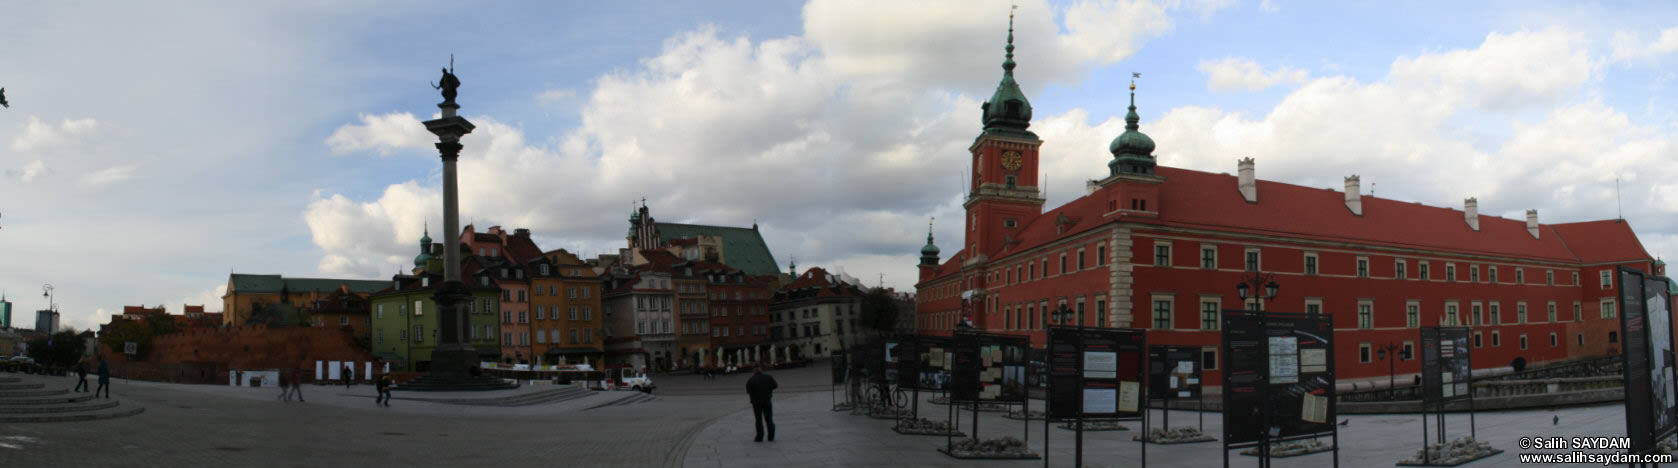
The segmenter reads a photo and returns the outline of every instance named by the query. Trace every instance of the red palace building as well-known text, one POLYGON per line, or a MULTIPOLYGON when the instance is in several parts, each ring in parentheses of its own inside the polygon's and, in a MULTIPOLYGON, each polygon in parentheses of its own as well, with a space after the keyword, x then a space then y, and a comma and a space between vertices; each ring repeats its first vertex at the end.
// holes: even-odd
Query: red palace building
POLYGON ((1519 357, 1530 363, 1618 353, 1617 279, 1610 273, 1620 265, 1664 275, 1664 264, 1650 256, 1623 219, 1543 225, 1533 209, 1524 221, 1478 215, 1476 199, 1466 199, 1463 211, 1362 195, 1357 176, 1346 177, 1344 192, 1256 179, 1253 159, 1240 160, 1236 176, 1157 166, 1152 139, 1139 131, 1133 88, 1125 132, 1113 139, 1108 174, 1089 184, 1087 195, 1046 212, 1037 186, 1040 139, 1028 130, 1032 108, 1013 78, 1011 29, 1003 77, 994 95, 982 107, 983 130, 970 147, 972 177, 962 246, 942 262, 930 232, 922 253, 916 299, 916 321, 920 334, 948 335, 965 319, 981 331, 1029 336, 1035 348, 1044 347, 1047 326, 1061 323, 1050 312, 1066 305, 1086 326, 1148 329, 1148 344, 1200 345, 1207 384, 1221 385, 1220 329, 1223 310, 1260 307, 1268 311, 1331 315, 1335 325, 1337 378, 1387 381, 1390 354, 1402 379, 1419 372, 1418 353, 1378 353, 1384 345, 1414 349, 1420 326, 1453 325, 1471 327, 1475 368, 1506 367, 1519 357), (1280 288, 1275 299, 1244 305, 1235 286, 1255 272, 1273 275, 1280 288))

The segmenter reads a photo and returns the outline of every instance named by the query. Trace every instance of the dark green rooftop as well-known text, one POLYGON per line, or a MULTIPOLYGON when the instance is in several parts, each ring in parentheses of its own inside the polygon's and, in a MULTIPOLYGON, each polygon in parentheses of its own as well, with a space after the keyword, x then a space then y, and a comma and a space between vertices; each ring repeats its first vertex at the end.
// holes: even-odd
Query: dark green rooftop
POLYGON ((318 278, 285 278, 280 275, 230 274, 231 291, 250 293, 279 293, 283 288, 291 292, 302 292, 315 291, 326 292, 335 290, 342 284, 347 284, 350 291, 357 293, 372 293, 389 286, 389 281, 383 280, 334 279, 318 278))
POLYGON ((725 260, 724 264, 741 270, 750 275, 774 275, 780 273, 779 268, 761 234, 756 229, 732 227, 656 222, 655 227, 664 243, 675 239, 692 238, 700 236, 713 236, 722 238, 725 260))

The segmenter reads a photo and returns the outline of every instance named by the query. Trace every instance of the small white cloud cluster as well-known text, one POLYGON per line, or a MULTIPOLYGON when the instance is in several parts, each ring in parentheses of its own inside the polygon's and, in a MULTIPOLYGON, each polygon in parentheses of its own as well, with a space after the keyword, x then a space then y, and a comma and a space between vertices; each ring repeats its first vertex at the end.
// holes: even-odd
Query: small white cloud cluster
POLYGON ((1267 72, 1258 64, 1250 59, 1232 57, 1214 61, 1202 61, 1199 65, 1199 70, 1208 75, 1209 88, 1216 91, 1243 90, 1258 90, 1285 83, 1302 83, 1308 79, 1309 75, 1307 71, 1284 66, 1278 67, 1267 72))

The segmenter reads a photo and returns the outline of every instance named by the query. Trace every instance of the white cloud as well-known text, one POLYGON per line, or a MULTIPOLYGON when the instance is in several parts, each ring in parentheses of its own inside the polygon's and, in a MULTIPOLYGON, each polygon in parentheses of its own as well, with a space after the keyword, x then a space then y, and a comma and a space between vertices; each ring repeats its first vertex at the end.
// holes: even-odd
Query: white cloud
POLYGON ((549 89, 537 94, 536 99, 538 103, 545 105, 550 105, 565 101, 576 97, 576 90, 568 89, 549 89))
POLYGON ((345 125, 336 130, 325 142, 335 154, 340 154, 371 149, 381 155, 389 155, 392 151, 407 150, 426 150, 432 148, 437 138, 427 131, 418 118, 408 113, 392 113, 380 115, 361 115, 359 124, 345 125))
POLYGON ((1260 5, 1260 9, 1268 13, 1274 13, 1279 12, 1280 6, 1273 0, 1261 0, 1260 5))
POLYGON ((1306 71, 1284 66, 1280 66, 1268 72, 1251 59, 1231 57, 1216 61, 1202 60, 1199 65, 1199 70, 1208 75, 1208 86, 1215 91, 1244 90, 1258 90, 1284 83, 1301 83, 1307 80, 1310 75, 1306 71))
POLYGON ((1010 4, 1020 4, 1014 20, 1016 75, 1028 93, 1048 83, 1076 84, 1089 66, 1113 64, 1130 56, 1148 39, 1168 33, 1173 26, 1168 11, 1185 7, 1206 13, 1217 9, 1225 1, 1193 2, 1168 1, 1163 4, 1142 0, 1080 0, 1057 12, 1043 0, 953 0, 904 2, 888 0, 814 0, 804 6, 804 36, 790 39, 807 44, 806 51, 817 56, 836 81, 863 88, 878 84, 915 90, 931 88, 955 90, 982 98, 990 95, 1001 72, 1010 4), (990 45, 986 53, 973 53, 975 44, 990 45))
POLYGON ((44 123, 35 116, 30 116, 23 133, 13 138, 10 146, 13 151, 22 152, 28 152, 37 151, 71 142, 74 138, 88 134, 97 126, 97 122, 92 118, 76 119, 65 119, 56 127, 49 123, 44 123))
MULTIPOLYGON (((1159 164, 1213 172, 1234 173, 1236 158, 1257 157, 1259 178, 1340 190, 1342 175, 1363 174, 1366 189, 1378 183, 1380 196, 1460 209, 1462 198, 1479 197, 1482 213, 1520 213, 1529 208, 1541 208, 1546 223, 1614 218, 1615 213, 1614 177, 1623 177, 1622 194, 1628 218, 1644 237, 1660 242, 1678 230, 1678 204, 1672 201, 1678 189, 1678 166, 1671 165, 1671 155, 1678 151, 1678 128, 1637 125, 1624 113, 1595 100, 1552 107, 1536 119, 1514 121, 1506 138, 1475 142, 1455 119, 1490 104, 1476 95, 1499 81, 1464 78, 1466 61, 1485 63, 1485 70, 1525 68, 1535 59, 1532 50, 1508 47, 1508 36, 1494 34, 1479 48, 1397 59, 1390 77, 1369 84, 1345 77, 1318 77, 1295 90, 1264 115, 1254 116, 1193 105, 1151 112, 1147 102, 1140 103, 1144 130, 1158 143, 1159 164)), ((1106 143, 1120 131, 1116 116, 1091 125, 1081 110, 1043 119, 1035 127, 1044 138, 1045 172, 1056 180, 1082 180, 1105 174, 1106 143)), ((1588 70, 1581 52, 1565 49, 1545 53, 1573 71, 1554 79, 1500 83, 1515 88, 1508 96, 1547 97, 1556 100, 1579 93, 1584 84, 1575 79, 1588 70)), ((1051 192, 1050 207, 1074 198, 1070 182, 1051 192)))
MULTIPOLYGON (((224 281, 218 283, 214 286, 200 292, 181 299, 180 304, 185 305, 200 305, 204 306, 206 312, 219 312, 223 308, 222 296, 225 295, 227 285, 224 281)), ((184 308, 176 305, 167 305, 169 313, 179 314, 184 313, 184 308)))
POLYGON ((1663 29, 1653 41, 1644 43, 1638 33, 1631 31, 1619 31, 1615 33, 1612 43, 1613 47, 1612 60, 1623 61, 1652 58, 1678 51, 1678 27, 1663 29))
POLYGON ((1506 110, 1556 102, 1565 93, 1575 90, 1590 77, 1593 69, 1581 34, 1558 29, 1533 32, 1490 33, 1478 49, 1456 49, 1448 52, 1401 58, 1393 63, 1388 80, 1409 87, 1430 87, 1475 101, 1481 109, 1506 110))
POLYGON ((136 168, 135 164, 134 165, 120 166, 103 169, 84 175, 81 179, 81 183, 86 186, 100 186, 128 179, 132 177, 132 173, 136 168))
POLYGON ((29 183, 37 178, 50 172, 44 161, 40 160, 33 160, 20 168, 7 170, 8 175, 16 177, 23 183, 29 183))

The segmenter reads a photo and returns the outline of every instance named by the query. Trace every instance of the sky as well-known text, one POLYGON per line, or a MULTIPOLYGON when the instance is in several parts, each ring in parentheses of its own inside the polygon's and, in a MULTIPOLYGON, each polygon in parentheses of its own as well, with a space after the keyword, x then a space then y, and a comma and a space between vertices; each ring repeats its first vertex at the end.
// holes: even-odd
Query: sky
POLYGON ((1233 174, 1238 158, 1254 157, 1259 179, 1340 190, 1342 177, 1356 173, 1374 196, 1461 209, 1463 198, 1477 197, 1481 214, 1519 219, 1535 208, 1545 224, 1625 217, 1652 255, 1678 256, 1678 4, 1667 2, 1303 2, 1287 0, 746 1, 630 2, 501 2, 469 9, 456 2, 36 2, 9 6, 0 24, 0 78, 11 108, 0 109, 0 288, 20 312, 45 308, 42 285, 51 283, 66 326, 93 328, 126 305, 203 304, 217 311, 229 272, 376 279, 410 268, 423 229, 441 239, 440 161, 420 121, 436 116, 434 83, 453 55, 462 114, 476 124, 460 160, 462 224, 531 229, 540 247, 596 255, 622 248, 632 205, 643 198, 659 221, 741 226, 757 223, 782 268, 821 266, 901 289, 912 289, 929 217, 946 253, 957 250, 967 146, 980 131, 979 106, 997 87, 1012 3, 1018 80, 1033 105, 1050 209, 1081 195, 1084 181, 1106 175, 1107 143, 1120 133, 1133 71, 1142 130, 1156 140, 1159 165, 1233 174))

